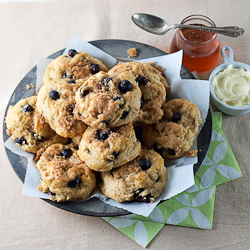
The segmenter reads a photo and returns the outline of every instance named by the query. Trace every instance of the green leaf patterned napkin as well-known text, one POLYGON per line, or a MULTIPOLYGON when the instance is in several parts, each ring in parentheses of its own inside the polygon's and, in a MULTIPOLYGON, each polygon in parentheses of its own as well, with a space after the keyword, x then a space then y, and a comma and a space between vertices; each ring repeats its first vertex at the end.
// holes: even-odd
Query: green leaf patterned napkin
POLYGON ((187 190, 159 204, 156 207, 148 217, 145 217, 134 214, 124 216, 112 217, 102 217, 105 220, 136 242, 145 248, 162 228, 165 224, 169 224, 190 227, 206 229, 212 229, 214 204, 216 185, 241 177, 242 175, 241 171, 221 128, 222 122, 222 113, 218 112, 214 113, 211 107, 212 121, 212 136, 210 146, 207 154, 202 165, 195 176, 195 184, 187 190))

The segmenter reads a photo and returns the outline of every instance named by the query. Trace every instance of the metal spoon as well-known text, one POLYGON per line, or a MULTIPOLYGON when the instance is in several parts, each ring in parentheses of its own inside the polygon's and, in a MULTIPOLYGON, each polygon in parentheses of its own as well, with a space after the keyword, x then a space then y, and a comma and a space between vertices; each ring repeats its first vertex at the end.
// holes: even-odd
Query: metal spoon
POLYGON ((132 19, 135 24, 141 28, 147 31, 155 34, 162 35, 169 31, 170 29, 183 28, 189 28, 196 29, 208 32, 216 33, 232 37, 236 37, 241 36, 244 32, 244 30, 235 26, 223 27, 210 27, 206 26, 190 25, 177 24, 169 25, 166 22, 166 21, 160 18, 149 14, 140 13, 136 13, 132 15, 132 19))

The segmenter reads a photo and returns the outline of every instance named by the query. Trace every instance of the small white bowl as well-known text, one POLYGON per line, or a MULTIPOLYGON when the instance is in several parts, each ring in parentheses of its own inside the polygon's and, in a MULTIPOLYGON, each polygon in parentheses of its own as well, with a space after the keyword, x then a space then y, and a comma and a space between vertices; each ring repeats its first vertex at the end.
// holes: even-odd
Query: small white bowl
POLYGON ((235 62, 234 59, 233 50, 228 46, 224 46, 222 49, 222 55, 225 63, 222 64, 214 69, 210 75, 209 80, 210 88, 211 98, 216 107, 221 111, 226 114, 231 115, 242 115, 247 113, 250 112, 250 106, 238 107, 231 106, 224 103, 217 97, 214 91, 214 89, 212 85, 212 81, 213 77, 217 75, 217 74, 225 69, 228 65, 232 65, 237 68, 242 68, 248 71, 250 71, 250 65, 240 62, 235 62), (230 53, 228 57, 225 52, 226 50, 230 53))

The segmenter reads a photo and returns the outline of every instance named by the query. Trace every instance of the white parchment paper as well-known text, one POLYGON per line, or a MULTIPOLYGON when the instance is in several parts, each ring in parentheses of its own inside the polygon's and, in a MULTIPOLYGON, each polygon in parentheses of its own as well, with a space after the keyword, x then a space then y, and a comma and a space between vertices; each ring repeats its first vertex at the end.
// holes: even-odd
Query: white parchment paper
MULTIPOLYGON (((120 203, 108 198, 97 189, 90 198, 97 197, 106 203, 116 207, 122 208, 133 213, 145 216, 148 216, 159 202, 170 198, 186 190, 194 184, 193 166, 197 161, 197 157, 191 158, 182 157, 182 158, 175 160, 165 160, 165 165, 167 166, 168 180, 164 190, 159 198, 157 198, 155 202, 150 204, 141 202, 120 203)), ((168 97, 168 101, 175 98, 184 98, 195 103, 198 107, 200 109, 203 121, 205 121, 209 106, 209 86, 208 81, 187 79, 189 80, 184 80, 180 78, 180 71, 182 63, 182 50, 173 54, 157 57, 139 60, 143 62, 155 62, 164 68, 168 83, 171 87, 171 91, 168 97)), ((28 160, 27 170, 23 190, 23 194, 25 195, 49 199, 49 195, 38 191, 37 188, 40 182, 40 173, 36 170, 34 158, 33 154, 25 152, 19 148, 14 144, 13 140, 9 138, 5 143, 5 147, 9 149, 14 153, 26 157, 28 160)), ((117 62, 116 58, 113 57, 92 45, 84 41, 75 35, 65 50, 64 54, 70 49, 75 49, 78 51, 84 51, 101 60, 109 68, 113 67, 117 62)), ((43 83, 43 75, 45 70, 51 59, 45 58, 39 58, 37 61, 37 91, 43 83)), ((193 148, 197 148, 196 141, 195 141, 193 148)))

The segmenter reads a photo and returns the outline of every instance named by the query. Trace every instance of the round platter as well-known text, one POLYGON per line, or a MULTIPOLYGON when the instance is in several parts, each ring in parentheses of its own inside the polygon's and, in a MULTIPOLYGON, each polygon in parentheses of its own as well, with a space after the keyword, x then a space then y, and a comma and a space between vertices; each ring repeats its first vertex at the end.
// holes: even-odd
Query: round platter
MULTIPOLYGON (((127 49, 135 47, 138 53, 136 60, 165 55, 168 54, 156 48, 148 45, 136 42, 124 40, 98 40, 96 41, 91 41, 90 43, 120 60, 128 61, 127 49)), ((84 202, 77 202, 71 201, 58 203, 45 199, 43 200, 50 204, 64 210, 75 213, 84 215, 108 217, 109 216, 119 216, 129 214, 129 212, 125 210, 111 206, 101 201, 97 197, 84 202)), ((31 69, 18 85, 12 95, 6 108, 5 117, 9 106, 14 105, 21 99, 28 97, 35 94, 35 88, 27 91, 26 86, 31 84, 36 85, 36 66, 32 69, 31 69)), ((198 162, 194 167, 194 173, 196 173, 201 165, 205 157, 210 144, 212 129, 212 120, 210 110, 209 111, 206 121, 198 137, 198 146, 199 150, 198 155, 198 162)), ((27 164, 26 158, 15 154, 6 148, 6 153, 13 169, 22 182, 24 182, 26 172, 27 164)), ((193 75, 182 65, 180 74, 182 79, 194 79, 193 75)), ((63 53, 64 49, 53 54, 48 58, 54 59, 63 53)), ((3 137, 5 142, 8 138, 6 132, 6 126, 3 122, 3 137)))

